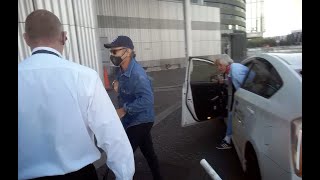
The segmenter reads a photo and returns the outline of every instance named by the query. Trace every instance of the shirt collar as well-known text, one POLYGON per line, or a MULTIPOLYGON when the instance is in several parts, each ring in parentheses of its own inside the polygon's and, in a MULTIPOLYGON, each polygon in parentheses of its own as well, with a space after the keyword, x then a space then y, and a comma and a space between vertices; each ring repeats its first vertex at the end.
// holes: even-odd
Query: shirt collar
POLYGON ((124 75, 128 77, 132 76, 131 75, 132 70, 134 66, 136 63, 136 62, 135 58, 132 58, 127 69, 124 71, 125 72, 121 74, 124 75))
POLYGON ((61 57, 63 56, 60 54, 61 53, 56 50, 52 48, 48 47, 37 47, 33 49, 32 52, 33 53, 36 51, 41 50, 45 50, 53 52, 57 54, 61 57))
POLYGON ((230 68, 231 65, 228 65, 226 68, 226 72, 224 73, 229 74, 230 70, 231 66, 230 68))

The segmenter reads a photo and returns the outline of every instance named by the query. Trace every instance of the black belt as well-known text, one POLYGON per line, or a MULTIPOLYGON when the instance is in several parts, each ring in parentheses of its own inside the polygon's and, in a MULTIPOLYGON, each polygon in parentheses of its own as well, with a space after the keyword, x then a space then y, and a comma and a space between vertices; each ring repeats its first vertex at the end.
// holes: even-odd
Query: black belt
POLYGON ((33 51, 32 55, 42 53, 46 54, 50 54, 60 57, 60 55, 58 55, 58 54, 51 51, 45 50, 38 50, 34 52, 33 51))

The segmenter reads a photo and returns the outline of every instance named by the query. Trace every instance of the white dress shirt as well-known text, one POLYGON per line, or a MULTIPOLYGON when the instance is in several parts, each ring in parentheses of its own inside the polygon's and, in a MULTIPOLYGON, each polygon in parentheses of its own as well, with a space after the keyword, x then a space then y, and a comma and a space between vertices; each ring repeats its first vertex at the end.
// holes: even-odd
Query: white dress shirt
POLYGON ((61 54, 52 48, 44 47, 37 47, 32 52, 42 49, 57 53, 60 57, 55 55, 42 53, 35 54, 26 59, 18 65, 18 179, 28 179, 46 176, 61 175, 76 171, 99 159, 101 154, 94 142, 94 134, 96 137, 98 146, 102 148, 107 154, 107 165, 114 173, 117 179, 127 180, 132 179, 135 169, 133 152, 130 143, 114 107, 96 71, 84 66, 69 61, 61 58, 61 54))

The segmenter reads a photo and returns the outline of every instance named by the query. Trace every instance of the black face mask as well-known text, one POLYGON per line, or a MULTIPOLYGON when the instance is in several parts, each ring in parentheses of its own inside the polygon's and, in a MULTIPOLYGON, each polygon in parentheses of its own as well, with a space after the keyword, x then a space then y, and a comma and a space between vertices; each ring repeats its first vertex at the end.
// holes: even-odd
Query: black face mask
POLYGON ((128 51, 126 50, 120 57, 112 55, 110 55, 110 59, 112 63, 116 66, 120 66, 120 65, 123 61, 122 56, 128 51))

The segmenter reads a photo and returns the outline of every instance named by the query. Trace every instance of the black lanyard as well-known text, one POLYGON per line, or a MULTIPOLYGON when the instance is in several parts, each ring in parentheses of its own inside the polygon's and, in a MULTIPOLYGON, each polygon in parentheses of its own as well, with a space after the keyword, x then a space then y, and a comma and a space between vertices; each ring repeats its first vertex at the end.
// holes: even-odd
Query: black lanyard
POLYGON ((50 54, 60 57, 57 53, 51 51, 45 50, 38 50, 34 52, 33 51, 32 55, 41 53, 50 54))

